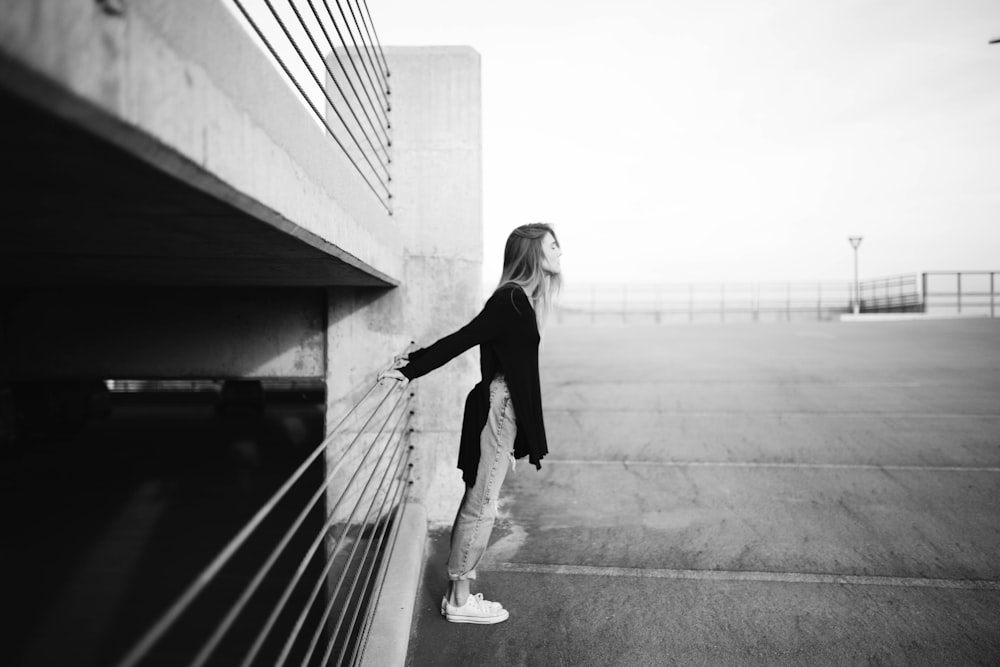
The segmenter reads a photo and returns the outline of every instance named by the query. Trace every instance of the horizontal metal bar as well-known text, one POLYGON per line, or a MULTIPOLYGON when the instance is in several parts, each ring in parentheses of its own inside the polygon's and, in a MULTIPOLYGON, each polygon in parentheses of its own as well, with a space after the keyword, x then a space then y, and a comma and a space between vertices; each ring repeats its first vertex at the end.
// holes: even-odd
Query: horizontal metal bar
POLYGON ((979 275, 993 275, 995 274, 1000 275, 1000 271, 978 270, 972 271, 924 271, 922 275, 927 275, 931 276, 936 275, 956 276, 960 275, 962 276, 979 275))
POLYGON ((974 297, 987 298, 993 296, 1000 296, 1000 292, 971 292, 963 290, 962 292, 929 292, 925 293, 924 297, 961 297, 964 304, 964 299, 968 297, 974 297))
POLYGON ((371 599, 377 602, 368 608, 365 619, 352 653, 350 664, 357 664, 357 655, 362 646, 367 643, 371 628, 387 575, 392 556, 395 552, 396 545, 401 529, 401 524, 403 509, 405 505, 404 498, 406 489, 413 483, 409 472, 405 484, 400 485, 395 508, 392 518, 392 531, 387 548, 385 550, 386 557, 380 561, 371 599))
MULTIPOLYGON (((219 554, 195 579, 190 585, 125 655, 118 663, 118 667, 134 667, 163 636, 204 589, 270 513, 277 504, 325 449, 329 438, 323 441, 292 474, 219 554)), ((379 386, 376 381, 334 428, 333 433, 344 424, 374 391, 379 386)))
MULTIPOLYGON (((391 524, 394 531, 398 533, 397 527, 398 521, 398 509, 401 505, 401 499, 406 488, 409 477, 409 472, 412 468, 410 450, 407 454, 405 461, 406 466, 399 469, 407 472, 406 479, 401 475, 395 480, 397 489, 391 494, 387 489, 386 500, 392 495, 394 501, 389 505, 397 508, 392 517, 387 516, 382 526, 377 540, 370 540, 360 562, 366 561, 374 545, 376 554, 380 553, 384 538, 391 524)), ((338 617, 338 623, 331 635, 331 638, 320 664, 327 664, 336 637, 342 620, 338 617)), ((351 618, 347 626, 349 630, 347 634, 349 638, 354 633, 350 630, 355 628, 360 610, 360 605, 354 605, 351 618)), ((376 558, 371 559, 364 578, 364 586, 367 587, 371 582, 376 563, 380 559, 376 558)), ((344 642, 334 664, 341 665, 349 642, 344 642)), ((354 591, 361 574, 359 570, 352 585, 350 595, 354 591)), ((362 638, 359 634, 354 644, 355 653, 362 638)), ((386 560, 391 552, 386 553, 386 560)), ((348 610, 346 606, 342 614, 348 610)), ((371 597, 377 601, 378 597, 371 597)), ((380 565, 380 571, 384 568, 380 565)))
MULTIPOLYGON (((289 491, 302 477, 319 456, 325 452, 330 442, 344 425, 368 400, 380 385, 376 380, 330 430, 329 434, 306 458, 281 486, 189 585, 167 609, 129 649, 117 663, 115 667, 132 667, 147 656, 152 648, 158 643, 203 591, 268 516, 289 491)), ((378 412, 398 385, 392 385, 376 406, 369 418, 369 422, 378 412)), ((342 464, 355 439, 347 448, 335 467, 342 464)))
MULTIPOLYGON (((332 567, 333 561, 342 544, 346 533, 346 529, 340 536, 331 550, 326 566, 320 576, 320 581, 313 589, 308 600, 304 605, 297 619, 294 627, 290 633, 275 664, 280 665, 284 664, 301 629, 309 609, 312 605, 320 591, 323 579, 332 567)), ((336 513, 344 498, 343 494, 329 511, 327 520, 309 550, 310 557, 322 542, 326 532, 331 526, 336 517, 336 513)), ((345 488, 350 487, 354 482, 371 453, 375 451, 375 447, 370 447, 358 465, 357 469, 345 485, 345 488)), ((372 443, 377 442, 386 424, 383 424, 372 443)), ((379 457, 380 460, 388 448, 388 440, 379 457)))
MULTIPOLYGON (((304 607, 299 619, 303 621, 307 612, 314 602, 334 562, 364 497, 374 477, 372 474, 368 479, 345 523, 345 527, 337 541, 327 557, 327 562, 319 578, 308 603, 304 607)), ((328 617, 335 595, 330 595, 325 609, 310 642, 303 660, 303 664, 307 664, 312 655, 321 632, 328 617)), ((391 435, 372 469, 377 470, 386 452, 390 450, 391 435)), ((337 584, 334 590, 338 590, 346 574, 346 566, 337 584)), ((288 656, 284 650, 277 663, 280 666, 288 656)), ((348 558, 348 563, 356 550, 356 541, 351 553, 348 558)), ((389 468, 396 454, 395 449, 389 460, 389 468)), ((286 642, 286 648, 290 650, 291 642, 286 642)), ((288 639, 297 638, 298 631, 288 639)), ((301 626, 297 622, 297 629, 301 631, 301 626)), ((331 519, 335 514, 331 510, 331 519)), ((394 431, 398 428, 399 420, 394 431)))
MULTIPOLYGON (((320 499, 323 498, 331 482, 346 461, 347 455, 361 437, 385 400, 392 393, 389 391, 342 453, 338 460, 327 473, 325 480, 314 493, 293 524, 286 532, 278 546, 250 583, 241 598, 242 604, 252 594, 290 540, 320 499)), ((313 553, 321 542, 317 540, 302 560, 297 571, 290 581, 241 664, 245 666, 251 663, 262 646, 295 587, 308 565, 313 553)), ((398 398, 387 419, 391 419, 391 414, 399 403, 398 398)))
MULTIPOLYGON (((191 667, 201 667, 209 658, 244 608, 249 599, 262 581, 267 572, 276 560, 284 544, 291 539, 290 533, 282 544, 274 551, 265 564, 252 579, 236 602, 220 622, 216 629, 190 664, 191 667)), ((368 424, 391 392, 388 392, 366 423, 368 424)), ((343 463, 346 457, 346 450, 338 463, 343 463)), ((352 441, 351 446, 358 441, 361 431, 359 435, 352 441)))
MULTIPOLYGON (((339 634, 349 608, 347 605, 343 606, 333 630, 329 634, 329 640, 320 664, 327 665, 336 638, 339 634)), ((359 560, 359 565, 347 594, 346 599, 351 599, 355 592, 361 575, 360 563, 364 562, 370 552, 373 541, 369 540, 363 555, 359 560)), ((396 480, 406 468, 409 462, 411 450, 404 448, 399 449, 405 454, 402 456, 391 478, 391 480, 396 480)), ((380 516, 391 494, 389 492, 394 484, 390 481, 389 487, 384 497, 377 516, 380 516)), ((361 607, 355 605, 354 610, 354 616, 347 628, 352 627, 357 617, 357 613, 361 607)), ((342 646, 341 655, 335 664, 339 664, 342 657, 343 649, 347 646, 346 641, 342 646)), ((330 595, 330 606, 335 601, 335 593, 330 595)), ((339 592, 339 588, 342 583, 342 579, 338 583, 336 591, 339 592)), ((388 524, 383 522, 383 535, 388 524)), ((355 550, 360 542, 355 542, 355 550)), ((348 572, 346 566, 344 572, 348 572)), ((373 507, 375 499, 373 497, 373 507)), ((351 556, 347 561, 350 562, 351 556)), ((385 476, 382 477, 384 482, 385 476)))

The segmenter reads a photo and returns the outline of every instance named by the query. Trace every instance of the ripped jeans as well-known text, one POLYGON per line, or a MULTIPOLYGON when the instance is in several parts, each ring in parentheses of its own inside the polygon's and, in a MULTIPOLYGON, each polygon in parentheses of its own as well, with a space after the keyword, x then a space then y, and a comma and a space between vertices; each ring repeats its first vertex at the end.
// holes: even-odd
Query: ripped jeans
POLYGON ((452 528, 450 554, 447 567, 450 581, 476 579, 476 569, 486 550, 496 517, 498 496, 509 466, 513 469, 514 463, 513 449, 516 432, 515 416, 507 385, 502 375, 497 375, 490 383, 490 406, 487 424, 483 428, 480 439, 480 455, 475 484, 467 487, 452 528))

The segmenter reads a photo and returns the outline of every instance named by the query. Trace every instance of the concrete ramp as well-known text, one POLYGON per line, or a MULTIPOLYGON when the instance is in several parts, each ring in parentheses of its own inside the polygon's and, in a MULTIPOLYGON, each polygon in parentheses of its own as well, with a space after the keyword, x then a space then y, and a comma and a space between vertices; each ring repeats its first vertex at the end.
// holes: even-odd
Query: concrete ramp
POLYGON ((431 534, 408 660, 413 664, 551 665, 696 665, 995 664, 1000 658, 1000 571, 995 556, 1000 548, 1000 327, 991 320, 856 323, 852 324, 552 327, 543 341, 542 379, 551 453, 539 473, 526 466, 504 483, 500 520, 475 590, 504 604, 512 616, 507 622, 486 628, 449 624, 440 617, 448 527, 431 534))

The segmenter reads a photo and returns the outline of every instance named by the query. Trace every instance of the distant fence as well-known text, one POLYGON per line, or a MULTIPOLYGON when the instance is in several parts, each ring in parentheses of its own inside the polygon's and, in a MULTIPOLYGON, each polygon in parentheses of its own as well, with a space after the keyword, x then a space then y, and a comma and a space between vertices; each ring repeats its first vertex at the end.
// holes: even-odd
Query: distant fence
POLYGON ((925 312, 943 314, 951 313, 966 316, 983 316, 993 318, 997 317, 997 304, 1000 300, 1000 271, 934 271, 922 273, 922 290, 925 312))
POLYGON ((923 302, 919 289, 917 274, 904 274, 900 275, 878 278, 859 282, 860 312, 865 313, 910 312, 918 312, 923 310, 923 302))
MULTIPOLYGON (((557 323, 639 322, 666 323, 812 321, 836 320, 843 314, 852 312, 855 287, 852 281, 834 282, 708 283, 673 284, 571 284, 564 289, 556 313, 557 323)), ((858 286, 861 312, 917 312, 923 309, 919 278, 915 273, 861 281, 858 286)))
POLYGON ((653 323, 820 320, 832 319, 842 313, 850 312, 853 283, 849 281, 834 283, 812 282, 760 283, 624 284, 579 284, 566 286, 561 295, 556 316, 558 322, 649 322, 653 323))

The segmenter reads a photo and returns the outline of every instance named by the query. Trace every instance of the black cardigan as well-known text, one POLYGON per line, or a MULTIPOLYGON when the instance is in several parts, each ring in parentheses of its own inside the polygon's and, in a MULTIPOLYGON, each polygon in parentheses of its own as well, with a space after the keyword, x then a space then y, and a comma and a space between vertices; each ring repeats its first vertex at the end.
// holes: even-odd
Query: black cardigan
POLYGON ((514 445, 515 458, 528 456, 531 463, 540 468, 540 461, 548 451, 544 427, 538 366, 538 350, 540 339, 535 312, 523 290, 515 286, 505 286, 498 289, 488 300, 480 313, 467 325, 427 347, 410 352, 408 365, 399 370, 411 380, 433 371, 476 344, 480 345, 481 380, 468 395, 465 406, 458 462, 466 484, 472 486, 475 482, 480 455, 480 435, 489 417, 489 384, 498 372, 504 374, 514 408, 517 432, 514 445))

